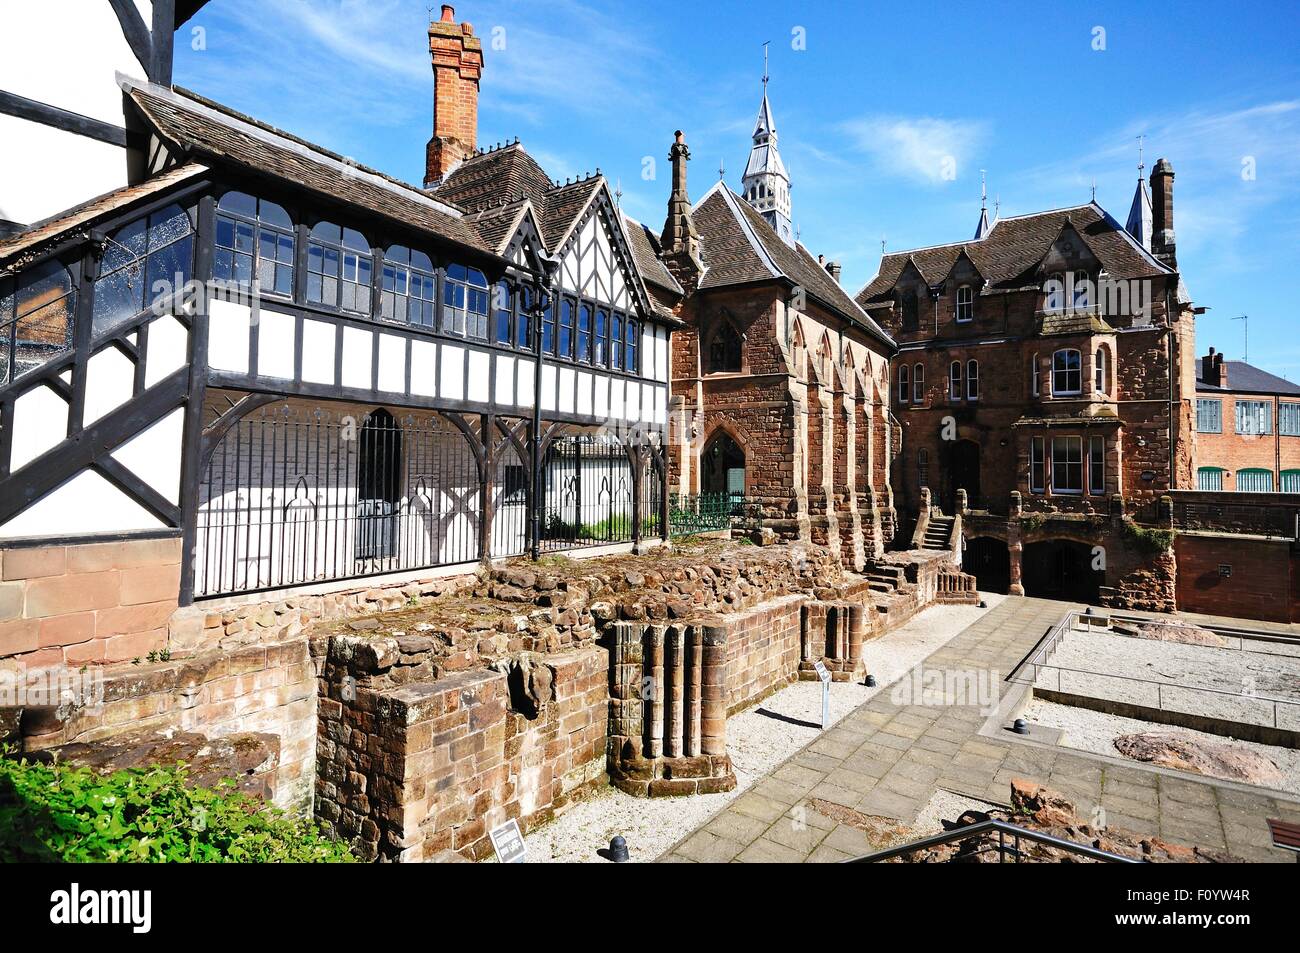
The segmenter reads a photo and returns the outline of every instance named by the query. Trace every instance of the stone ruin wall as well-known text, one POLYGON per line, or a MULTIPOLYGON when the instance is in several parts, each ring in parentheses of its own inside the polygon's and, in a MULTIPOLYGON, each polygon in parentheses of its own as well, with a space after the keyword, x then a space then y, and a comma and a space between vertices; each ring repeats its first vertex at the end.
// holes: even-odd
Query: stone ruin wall
POLYGON ((104 706, 70 713, 29 712, 20 728, 27 751, 116 744, 138 756, 142 736, 258 738, 260 762, 239 767, 257 778, 272 803, 300 814, 310 810, 368 859, 426 860, 450 851, 476 859, 491 853, 486 831, 512 817, 526 830, 549 819, 592 788, 610 781, 636 793, 653 795, 727 789, 736 783, 726 751, 725 719, 799 677, 813 677, 812 660, 822 658, 839 679, 860 673, 860 641, 881 635, 942 594, 936 566, 899 563, 897 588, 886 595, 869 591, 863 577, 845 576, 832 554, 815 547, 729 547, 644 559, 515 563, 462 576, 182 609, 187 635, 167 661, 107 668, 104 706))

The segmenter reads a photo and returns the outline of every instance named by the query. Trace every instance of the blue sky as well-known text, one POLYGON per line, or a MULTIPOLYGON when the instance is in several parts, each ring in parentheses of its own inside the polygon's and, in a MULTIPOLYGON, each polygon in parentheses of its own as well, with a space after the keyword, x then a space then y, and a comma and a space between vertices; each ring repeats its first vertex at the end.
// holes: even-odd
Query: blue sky
MULTIPOLYGON (((877 271, 882 237, 891 250, 968 239, 978 219, 982 168, 1005 216, 1086 202, 1095 179, 1098 202, 1123 221, 1136 181, 1137 135, 1146 135, 1147 166, 1166 155, 1176 169, 1175 220, 1181 269, 1197 303, 1212 308, 1198 322, 1198 351, 1213 345, 1237 360, 1243 352, 1243 314, 1249 314, 1250 362, 1300 381, 1300 295, 1288 287, 1300 269, 1300 4, 1288 2, 962 3, 696 2, 584 3, 573 0, 461 0, 456 11, 485 42, 478 136, 481 146, 517 136, 553 177, 561 179, 598 168, 622 188, 626 212, 657 228, 663 221, 669 179, 666 157, 674 129, 682 128, 692 149, 691 192, 696 199, 717 180, 720 163, 737 191, 761 92, 762 42, 771 41, 770 94, 782 152, 792 179, 794 217, 809 250, 843 261, 845 285, 854 292, 877 271), (955 161, 955 178, 942 173, 946 156, 955 161), (652 156, 655 179, 642 177, 652 156)), ((420 183, 432 110, 426 0, 214 0, 177 37, 176 82, 407 181, 420 183)))

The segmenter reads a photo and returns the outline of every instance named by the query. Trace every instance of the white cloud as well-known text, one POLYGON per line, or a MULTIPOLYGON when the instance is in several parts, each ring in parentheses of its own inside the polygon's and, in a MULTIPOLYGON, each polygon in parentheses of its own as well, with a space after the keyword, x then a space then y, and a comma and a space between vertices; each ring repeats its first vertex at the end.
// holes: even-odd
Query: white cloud
POLYGON ((964 173, 967 162, 987 135, 988 123, 975 120, 955 120, 926 117, 866 117, 845 122, 842 127, 854 147, 870 155, 885 172, 929 184, 939 184, 953 180, 964 173))

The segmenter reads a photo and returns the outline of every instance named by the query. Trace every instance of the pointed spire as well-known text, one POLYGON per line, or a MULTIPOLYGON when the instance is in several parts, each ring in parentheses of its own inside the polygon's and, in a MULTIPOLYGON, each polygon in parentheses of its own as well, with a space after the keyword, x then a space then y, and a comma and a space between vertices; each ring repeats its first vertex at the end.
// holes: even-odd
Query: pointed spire
POLYGON ((1144 168, 1143 145, 1144 135, 1138 135, 1139 157, 1137 184, 1125 229, 1148 251, 1152 250, 1153 224, 1152 204, 1143 176, 1144 168))
POLYGON ((764 43, 764 70, 762 80, 763 93, 753 134, 751 152, 742 179, 743 197, 772 227, 783 241, 791 245, 795 240, 791 223, 790 180, 778 150, 778 137, 767 92, 768 80, 768 43, 764 43))
POLYGON ((974 240, 981 240, 988 234, 992 227, 988 216, 987 203, 986 171, 981 168, 981 212, 979 222, 974 236, 974 240))

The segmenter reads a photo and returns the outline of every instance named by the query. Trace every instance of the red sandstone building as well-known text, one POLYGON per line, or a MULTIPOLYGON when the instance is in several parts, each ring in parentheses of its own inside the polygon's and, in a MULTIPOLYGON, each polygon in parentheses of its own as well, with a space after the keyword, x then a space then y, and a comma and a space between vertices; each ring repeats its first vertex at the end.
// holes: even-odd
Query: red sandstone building
POLYGON ((924 524, 938 513, 964 515, 968 570, 980 574, 982 586, 1121 604, 1162 604, 1163 597, 1150 591, 1147 561, 1126 543, 1125 518, 1150 518, 1160 495, 1192 483, 1195 314, 1177 271, 1173 210, 1173 168, 1162 158, 1151 175, 1154 207, 1140 178, 1127 227, 1095 203, 990 221, 984 210, 973 240, 891 253, 856 299, 899 343, 891 387, 892 410, 901 423, 903 452, 896 462, 893 483, 898 504, 924 533, 924 524))
POLYGON ((686 189, 689 150, 680 132, 671 150, 673 181, 667 220, 655 247, 671 275, 643 267, 651 293, 684 322, 673 336, 671 489, 680 494, 727 494, 751 501, 766 528, 783 537, 832 545, 847 565, 861 570, 893 536, 893 516, 888 463, 896 447, 888 420, 888 361, 895 348, 890 336, 839 286, 839 265, 814 257, 794 236, 790 222, 789 177, 778 150, 776 129, 765 86, 740 196, 720 181, 692 206, 686 189))
POLYGON ((1212 491, 1300 493, 1300 386, 1241 361, 1227 361, 1212 348, 1201 359, 1196 380, 1197 468, 1197 490, 1212 491))

